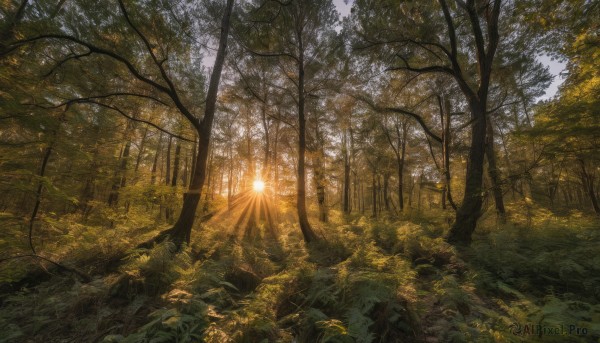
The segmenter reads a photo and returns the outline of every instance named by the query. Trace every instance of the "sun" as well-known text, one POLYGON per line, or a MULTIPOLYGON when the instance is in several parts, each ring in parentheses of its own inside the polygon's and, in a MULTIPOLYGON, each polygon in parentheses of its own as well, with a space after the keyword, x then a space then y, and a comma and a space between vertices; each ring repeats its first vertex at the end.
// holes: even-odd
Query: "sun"
POLYGON ((263 181, 259 180, 255 180, 253 183, 253 190, 258 193, 259 193, 263 192, 265 188, 265 184, 263 181))

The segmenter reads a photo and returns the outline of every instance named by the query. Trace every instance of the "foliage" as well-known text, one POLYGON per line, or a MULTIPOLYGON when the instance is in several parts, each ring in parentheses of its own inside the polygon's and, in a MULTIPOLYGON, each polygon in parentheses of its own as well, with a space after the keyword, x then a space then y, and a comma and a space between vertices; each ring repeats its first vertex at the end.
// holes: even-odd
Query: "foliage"
POLYGON ((230 17, 221 0, 63 1, 0 0, 0 342, 451 342, 597 342, 600 338, 600 243, 598 207, 600 78, 598 72, 598 1, 579 0, 463 1, 366 0, 344 1, 350 13, 340 17, 340 0, 227 1, 230 17), (566 62, 564 82, 555 98, 539 102, 551 79, 539 51, 566 62), (250 189, 256 178, 266 183, 265 192, 250 189), (462 242, 471 246, 450 245, 449 229, 462 242), (218 63, 210 68, 214 47, 219 46, 218 63), (561 335, 547 334, 560 327, 561 335))
MULTIPOLYGON (((510 330, 512 324, 571 325, 587 328, 592 334, 587 336, 567 335, 560 338, 576 342, 595 337, 599 298, 598 261, 588 256, 598 256, 597 222, 583 215, 577 223, 556 217, 534 220, 531 228, 516 224, 487 228, 477 236, 471 250, 459 253, 440 238, 439 219, 422 217, 427 224, 416 225, 410 222, 373 221, 358 217, 354 223, 327 226, 327 241, 306 248, 296 230, 283 226, 278 240, 240 241, 229 239, 221 230, 207 228, 193 245, 177 253, 171 243, 160 243, 151 248, 131 251, 117 274, 98 275, 91 284, 82 284, 67 278, 54 278, 37 286, 4 296, 0 324, 10 330, 9 342, 48 337, 78 337, 82 340, 97 339, 104 342, 194 342, 258 342, 263 341, 338 342, 417 341, 519 341, 510 330)), ((69 256, 109 254, 104 244, 86 245, 86 239, 80 239, 77 246, 74 241, 62 245, 69 256)), ((61 221, 82 237, 99 229, 72 223, 65 217, 61 221)), ((121 227, 124 238, 137 232, 121 227)))

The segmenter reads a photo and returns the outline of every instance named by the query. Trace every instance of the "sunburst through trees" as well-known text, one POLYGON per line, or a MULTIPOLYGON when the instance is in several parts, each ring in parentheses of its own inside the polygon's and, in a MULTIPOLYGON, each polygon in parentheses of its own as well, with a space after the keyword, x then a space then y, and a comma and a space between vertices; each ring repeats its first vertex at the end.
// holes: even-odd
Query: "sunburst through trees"
POLYGON ((263 180, 257 179, 251 183, 251 189, 248 189, 233 197, 230 201, 229 206, 219 212, 210 220, 210 224, 217 224, 225 227, 229 227, 229 233, 236 238, 243 239, 253 239, 263 237, 277 238, 275 228, 277 215, 272 194, 263 180))

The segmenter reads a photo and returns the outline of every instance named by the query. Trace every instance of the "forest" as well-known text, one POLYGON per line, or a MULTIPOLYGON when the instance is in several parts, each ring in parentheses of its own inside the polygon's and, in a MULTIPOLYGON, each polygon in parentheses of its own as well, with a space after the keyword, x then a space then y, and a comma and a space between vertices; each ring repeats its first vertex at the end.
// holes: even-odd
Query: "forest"
POLYGON ((600 1, 591 0, 0 0, 0 342, 211 342, 332 342, 600 342, 600 1))

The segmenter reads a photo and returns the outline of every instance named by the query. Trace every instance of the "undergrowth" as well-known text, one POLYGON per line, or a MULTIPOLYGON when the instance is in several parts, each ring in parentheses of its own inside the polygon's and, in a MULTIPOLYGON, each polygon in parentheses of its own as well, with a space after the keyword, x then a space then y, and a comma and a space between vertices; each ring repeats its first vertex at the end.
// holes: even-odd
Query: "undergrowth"
MULTIPOLYGON (((600 337, 600 236, 597 220, 583 217, 567 221, 540 211, 541 218, 509 218, 508 224, 486 223, 476 236, 471 248, 459 251, 442 240, 448 223, 435 217, 412 217, 410 222, 389 217, 376 221, 359 216, 348 218, 333 212, 333 223, 319 227, 324 239, 306 247, 295 226, 280 224, 278 237, 239 241, 219 228, 207 227, 197 230, 190 245, 179 251, 168 241, 146 249, 130 250, 117 269, 102 264, 161 229, 142 222, 127 223, 127 218, 117 219, 113 229, 100 228, 92 221, 85 226, 68 217, 44 220, 46 225, 62 231, 44 245, 61 261, 84 268, 95 277, 86 285, 71 277, 56 276, 38 285, 3 294, 0 315, 0 342, 238 342, 520 342, 524 341, 577 342, 596 342, 600 337), (536 328, 563 328, 561 335, 531 333, 536 328), (573 327, 586 330, 586 334, 569 332, 573 327)), ((2 283, 17 280, 28 272, 27 261, 15 260, 2 265, 2 283)))

